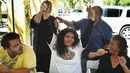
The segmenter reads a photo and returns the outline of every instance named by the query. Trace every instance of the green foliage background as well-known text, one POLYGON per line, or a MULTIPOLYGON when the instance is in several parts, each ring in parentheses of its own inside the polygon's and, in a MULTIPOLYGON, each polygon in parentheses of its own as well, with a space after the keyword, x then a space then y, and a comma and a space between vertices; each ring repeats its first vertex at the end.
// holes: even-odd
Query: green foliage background
MULTIPOLYGON (((94 1, 92 0, 58 0, 62 2, 60 3, 63 3, 65 7, 72 8, 74 8, 76 4, 80 2, 81 3, 83 4, 88 3, 92 3, 94 1)), ((113 5, 124 6, 130 6, 130 0, 103 0, 104 5, 108 5, 113 6, 113 5)))
POLYGON ((130 6, 130 0, 108 0, 104 0, 104 4, 107 5, 116 5, 116 4, 120 6, 130 6), (117 1, 117 3, 115 2, 117 1))

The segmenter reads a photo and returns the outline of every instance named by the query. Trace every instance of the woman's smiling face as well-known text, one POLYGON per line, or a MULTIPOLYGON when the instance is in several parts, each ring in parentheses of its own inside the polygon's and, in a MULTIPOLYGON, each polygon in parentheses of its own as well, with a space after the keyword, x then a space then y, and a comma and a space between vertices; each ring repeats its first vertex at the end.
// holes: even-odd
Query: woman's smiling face
POLYGON ((119 49, 118 45, 118 41, 117 40, 113 40, 113 38, 110 42, 109 46, 110 50, 110 52, 109 50, 110 54, 114 54, 118 55, 119 49))
POLYGON ((64 39, 64 45, 68 47, 71 47, 74 42, 74 34, 71 32, 69 32, 65 34, 64 39))

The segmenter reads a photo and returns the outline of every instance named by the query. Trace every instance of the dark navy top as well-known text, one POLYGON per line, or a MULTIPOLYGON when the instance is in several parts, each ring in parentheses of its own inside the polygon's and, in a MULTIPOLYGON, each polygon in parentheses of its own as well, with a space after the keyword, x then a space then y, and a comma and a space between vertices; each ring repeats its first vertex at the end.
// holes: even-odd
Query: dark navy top
MULTIPOLYGON (((104 21, 101 19, 100 19, 98 23, 94 25, 90 36, 89 39, 87 47, 86 46, 87 52, 94 52, 101 48, 103 48, 105 44, 109 43, 110 40, 112 36, 112 30, 110 26, 104 21)), ((83 36, 82 33, 83 35, 84 31, 88 24, 88 19, 83 19, 77 22, 74 22, 74 27, 75 25, 76 30, 80 30, 81 32, 81 36, 83 36)), ((83 53, 86 55, 86 52, 83 53)))

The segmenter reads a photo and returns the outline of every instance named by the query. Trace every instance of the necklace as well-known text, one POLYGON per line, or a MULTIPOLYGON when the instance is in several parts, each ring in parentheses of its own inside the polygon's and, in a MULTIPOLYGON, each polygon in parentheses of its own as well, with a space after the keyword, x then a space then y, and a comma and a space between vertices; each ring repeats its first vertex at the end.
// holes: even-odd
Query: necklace
POLYGON ((60 57, 65 60, 69 60, 73 59, 74 55, 75 57, 75 52, 71 51, 68 51, 68 53, 64 53, 66 54, 61 56, 60 57))

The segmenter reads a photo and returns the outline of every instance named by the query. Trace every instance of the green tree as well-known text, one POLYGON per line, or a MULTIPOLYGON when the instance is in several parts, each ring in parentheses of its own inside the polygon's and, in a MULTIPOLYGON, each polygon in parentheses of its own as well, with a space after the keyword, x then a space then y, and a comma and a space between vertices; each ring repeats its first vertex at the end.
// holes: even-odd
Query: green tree
POLYGON ((62 4, 63 2, 64 8, 68 8, 72 9, 76 7, 74 6, 81 0, 60 0, 61 2, 62 4))
POLYGON ((115 1, 116 0, 104 0, 104 5, 114 5, 115 1))
POLYGON ((128 0, 120 0, 119 5, 122 6, 130 6, 130 1, 128 0))
POLYGON ((92 3, 93 0, 83 0, 83 1, 85 4, 86 5, 90 3, 92 3))
POLYGON ((125 6, 129 6, 130 5, 130 1, 128 0, 104 0, 104 4, 107 5, 114 5, 125 6))
POLYGON ((81 0, 67 0, 68 4, 69 4, 70 8, 73 8, 71 9, 75 8, 75 5, 81 0))

